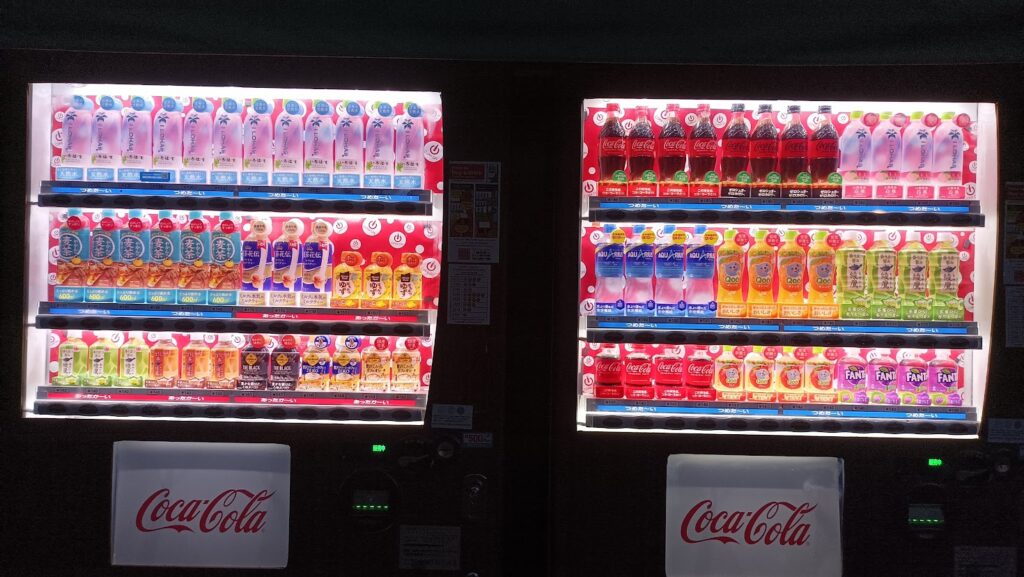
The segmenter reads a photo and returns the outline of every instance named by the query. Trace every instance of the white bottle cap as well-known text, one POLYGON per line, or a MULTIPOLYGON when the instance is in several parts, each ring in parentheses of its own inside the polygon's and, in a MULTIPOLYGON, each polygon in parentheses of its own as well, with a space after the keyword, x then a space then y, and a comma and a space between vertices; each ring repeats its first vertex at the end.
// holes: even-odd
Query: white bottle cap
POLYGON ((915 242, 921 242, 921 236, 920 232, 915 230, 911 230, 906 233, 906 243, 915 242))
POLYGON ((854 241, 858 240, 858 231, 849 230, 844 232, 842 236, 842 240, 847 241, 851 240, 854 241))
POLYGON ((949 359, 951 356, 951 351, 947 349, 935 349, 935 359, 949 359))
POLYGON ((883 241, 888 242, 888 231, 875 231, 873 235, 873 241, 876 242, 883 241))
POLYGON ((67 333, 67 337, 70 338, 76 338, 81 339, 83 335, 83 331, 79 330, 68 330, 67 333))
POLYGON ((956 236, 952 233, 947 232, 943 232, 938 234, 938 240, 940 243, 947 242, 951 244, 956 245, 958 240, 956 236))

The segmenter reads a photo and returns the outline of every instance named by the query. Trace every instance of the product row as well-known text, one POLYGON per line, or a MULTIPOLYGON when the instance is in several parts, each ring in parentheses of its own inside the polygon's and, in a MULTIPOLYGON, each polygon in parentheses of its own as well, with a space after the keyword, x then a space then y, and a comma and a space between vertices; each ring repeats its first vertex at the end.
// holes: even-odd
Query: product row
POLYGON ((605 399, 721 401, 745 401, 763 403, 826 403, 926 406, 962 406, 965 402, 963 351, 904 349, 900 350, 791 347, 735 347, 669 346, 601 344, 584 353, 584 395, 605 399))
POLYGON ((59 134, 53 139, 60 158, 54 171, 55 179, 113 182, 164 182, 296 186, 396 188, 423 188, 425 161, 440 161, 440 142, 425 142, 427 134, 439 128, 440 105, 409 102, 373 102, 259 98, 83 95, 77 94, 54 102, 55 121, 59 134))
POLYGON ((50 332, 50 385, 58 386, 174 388, 205 389, 400 392, 416 392, 429 385, 430 354, 421 354, 422 339, 352 336, 332 338, 324 335, 297 336, 187 334, 98 331, 87 334, 73 330, 64 332, 50 332))
POLYGON ((639 106, 623 111, 613 102, 594 112, 601 125, 596 137, 598 194, 604 196, 861 198, 962 199, 966 197, 964 155, 972 122, 968 114, 911 112, 909 118, 903 113, 854 111, 841 114, 842 124, 834 122, 831 105, 821 105, 813 115, 794 104, 777 114, 771 104, 761 104, 752 116, 744 104, 733 104, 730 112, 714 112, 705 103, 690 111, 670 102, 662 108, 639 106))
POLYGON ((859 230, 836 231, 801 229, 727 229, 722 233, 697 224, 690 232, 672 225, 620 227, 609 224, 600 229, 590 229, 594 260, 583 264, 583 290, 594 299, 592 310, 596 315, 756 318, 873 319, 927 321, 965 321, 965 296, 969 306, 973 299, 973 239, 968 232, 927 232, 924 236, 916 231, 888 230, 869 231, 859 230), (593 269, 593 278, 586 274, 587 268, 593 269))
POLYGON ((51 275, 54 300, 62 302, 107 302, 202 305, 289 306, 388 309, 419 309, 434 305, 424 303, 424 277, 431 281, 430 295, 434 295, 439 263, 436 257, 437 225, 422 222, 384 223, 377 219, 336 219, 238 215, 223 211, 216 217, 196 210, 189 213, 103 210, 89 215, 79 208, 51 214, 51 275), (384 226, 396 228, 392 233, 382 233, 384 226))

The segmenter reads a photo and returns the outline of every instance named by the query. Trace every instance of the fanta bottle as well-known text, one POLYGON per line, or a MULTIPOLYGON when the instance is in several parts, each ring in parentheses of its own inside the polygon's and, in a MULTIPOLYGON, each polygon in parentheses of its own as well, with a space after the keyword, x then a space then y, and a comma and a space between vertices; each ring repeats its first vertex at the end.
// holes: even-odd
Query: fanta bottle
POLYGON ((871 404, 883 404, 894 405, 899 403, 899 397, 896 391, 897 383, 897 364, 891 355, 891 351, 884 349, 880 349, 877 356, 869 361, 867 367, 867 387, 868 399, 871 404))
POLYGON ((921 351, 911 349, 906 351, 906 355, 899 363, 897 375, 897 388, 899 395, 900 403, 904 405, 930 405, 931 401, 928 391, 928 375, 929 367, 920 357, 921 351))

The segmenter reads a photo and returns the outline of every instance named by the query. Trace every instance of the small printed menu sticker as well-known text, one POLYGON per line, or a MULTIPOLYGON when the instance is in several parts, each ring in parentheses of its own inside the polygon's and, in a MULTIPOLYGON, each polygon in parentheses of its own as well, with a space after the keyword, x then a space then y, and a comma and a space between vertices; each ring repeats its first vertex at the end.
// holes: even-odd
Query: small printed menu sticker
POLYGON ((403 570, 434 571, 456 571, 460 570, 461 548, 461 528, 454 526, 400 525, 399 568, 403 570))
POLYGON ((1024 419, 990 418, 988 421, 988 428, 987 441, 991 443, 1024 444, 1024 419))
POLYGON ((494 264, 498 262, 499 248, 500 180, 500 162, 451 162, 447 193, 449 205, 449 223, 448 246, 450 262, 469 262, 494 264))
POLYGON ((450 263, 448 269, 448 297, 447 320, 449 324, 466 325, 490 325, 491 279, 491 270, 489 265, 450 263))
POLYGON ((473 417, 473 405, 434 404, 432 407, 432 413, 431 424, 432 428, 451 429, 461 429, 468 430, 472 429, 473 417))

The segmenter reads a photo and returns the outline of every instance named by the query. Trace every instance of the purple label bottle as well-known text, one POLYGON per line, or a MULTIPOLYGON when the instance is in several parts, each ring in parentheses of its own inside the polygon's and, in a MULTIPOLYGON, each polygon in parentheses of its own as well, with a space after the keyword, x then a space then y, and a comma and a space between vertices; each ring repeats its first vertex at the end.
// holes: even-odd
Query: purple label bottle
POLYGON ((928 363, 928 392, 933 405, 940 405, 958 406, 962 405, 962 395, 960 391, 959 368, 956 362, 950 359, 950 350, 937 350, 935 358, 928 363))
POLYGON ((897 386, 901 405, 921 405, 926 406, 931 404, 930 398, 927 391, 928 379, 928 365, 915 354, 911 354, 899 362, 898 371, 898 382, 897 386))
POLYGON ((881 404, 894 405, 899 403, 899 398, 896 391, 897 379, 897 363, 890 355, 890 351, 885 351, 879 356, 869 361, 867 365, 867 390, 869 404, 881 404))
POLYGON ((847 351, 846 355, 837 362, 836 369, 836 378, 839 403, 867 404, 868 400, 866 390, 866 375, 867 365, 857 352, 851 349, 847 351))

